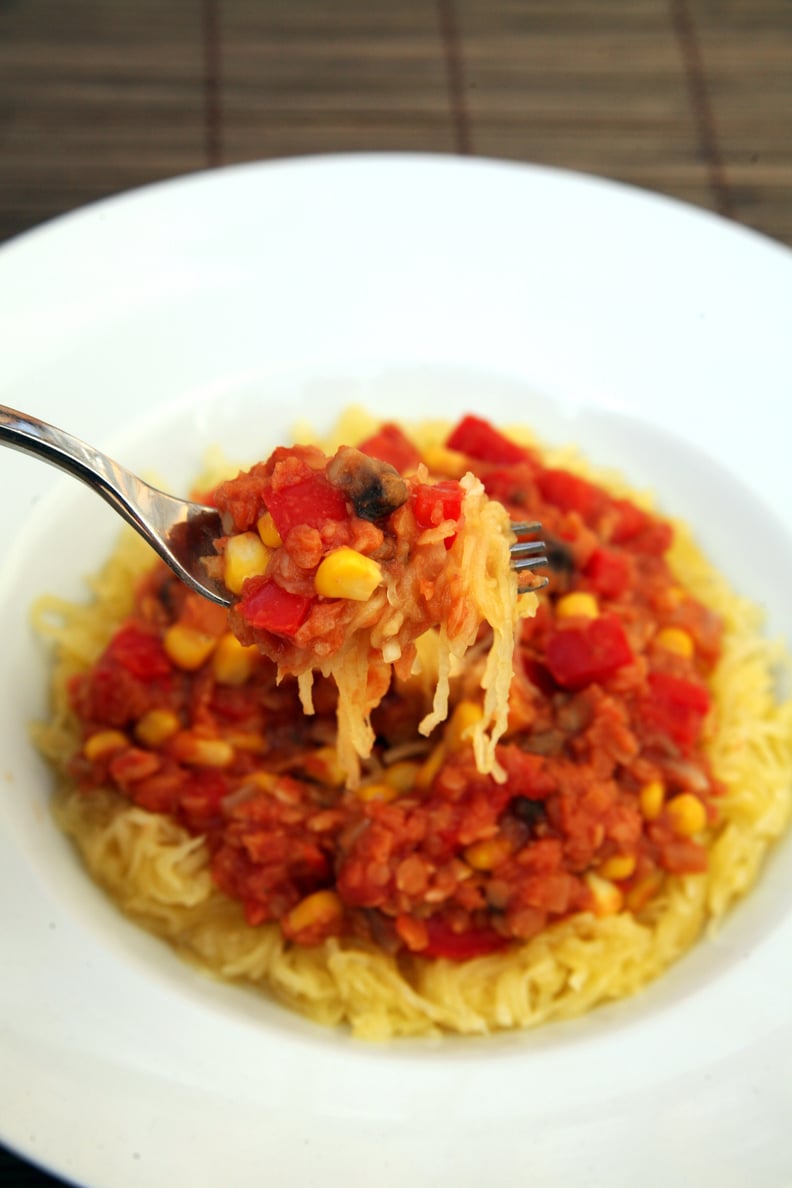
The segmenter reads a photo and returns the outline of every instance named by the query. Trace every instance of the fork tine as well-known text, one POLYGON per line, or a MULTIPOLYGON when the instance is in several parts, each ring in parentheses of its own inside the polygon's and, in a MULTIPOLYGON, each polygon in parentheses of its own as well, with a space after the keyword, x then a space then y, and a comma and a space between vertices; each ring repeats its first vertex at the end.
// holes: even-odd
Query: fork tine
POLYGON ((512 544, 509 549, 513 561, 524 557, 535 556, 545 551, 546 546, 544 541, 523 541, 512 544))
POLYGON ((512 522, 511 527, 513 533, 518 537, 523 535, 532 534, 541 531, 542 526, 540 522, 532 521, 524 521, 522 522, 512 522))
POLYGON ((542 555, 537 557, 527 558, 519 558, 511 562, 511 567, 516 573, 525 572, 546 566, 548 562, 546 556, 542 555))

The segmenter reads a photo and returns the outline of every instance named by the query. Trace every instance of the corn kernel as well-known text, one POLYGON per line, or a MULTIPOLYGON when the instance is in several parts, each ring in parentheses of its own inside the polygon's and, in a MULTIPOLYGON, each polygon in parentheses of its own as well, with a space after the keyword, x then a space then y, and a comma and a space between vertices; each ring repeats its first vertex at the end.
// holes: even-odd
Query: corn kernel
POLYGON ((594 913, 599 916, 605 916, 617 914, 621 910, 623 903, 623 895, 619 888, 612 882, 603 878, 596 874, 590 872, 585 875, 585 880, 594 898, 594 913))
POLYGON ((339 919, 343 913, 343 905, 337 893, 331 890, 326 889, 312 893, 300 901, 285 917, 284 924, 292 934, 297 934, 310 927, 325 925, 339 919))
POLYGON ((236 750, 259 755, 265 754, 268 748, 267 743, 262 733, 252 730, 227 730, 224 736, 227 742, 236 750))
POLYGON ((192 766, 221 768, 229 765, 234 757, 234 749, 228 741, 220 738, 209 738, 197 736, 186 731, 174 737, 172 746, 175 757, 182 762, 192 766))
POLYGON ((392 764, 383 771, 382 775, 385 782, 401 793, 408 792, 414 786, 420 765, 414 761, 403 760, 392 764))
POLYGON ((616 882, 627 879, 634 873, 637 859, 634 854, 617 854, 608 859, 599 866, 597 873, 601 878, 616 882))
POLYGON ((260 770, 249 774, 245 778, 245 783, 254 787, 260 791, 269 793, 274 790, 280 777, 276 773, 263 770, 260 770))
POLYGON ((345 545, 328 554, 320 564, 316 572, 314 581, 316 592, 321 596, 333 598, 343 598, 356 601, 367 601, 383 580, 382 569, 376 561, 345 545))
POLYGON ((330 787, 338 788, 343 786, 346 778, 345 773, 338 759, 337 749, 332 746, 323 746, 306 754, 302 767, 306 774, 320 783, 330 787))
POLYGON ((429 788, 443 765, 446 757, 446 747, 441 743, 435 746, 416 774, 415 785, 418 789, 425 790, 429 788))
POLYGON ((176 734, 180 727, 180 720, 177 714, 170 710, 156 708, 146 712, 138 721, 135 727, 135 735, 139 742, 148 747, 158 747, 176 734))
POLYGON ((281 537, 269 512, 265 512, 258 520, 256 525, 259 536, 262 542, 267 548, 272 549, 280 547, 283 542, 281 537))
POLYGON ((461 700, 454 709, 445 731, 444 741, 449 750, 453 752, 459 751, 466 744, 470 744, 470 734, 473 728, 483 719, 483 709, 478 703, 470 700, 461 700))
POLYGON ((468 469, 468 461, 466 455, 460 452, 441 445, 430 445, 423 450, 423 461, 431 473, 443 475, 444 477, 458 479, 462 477, 468 469))
POLYGON ((88 738, 83 746, 83 756, 91 762, 107 757, 114 752, 127 747, 129 743, 127 736, 119 730, 111 729, 97 732, 88 738))
POLYGON ((664 880, 664 876, 662 872, 656 870, 651 872, 632 886, 627 892, 625 898, 625 905, 628 910, 634 913, 640 912, 660 889, 664 880))
POLYGON ((224 557, 224 583, 231 592, 237 594, 241 593, 244 582, 250 577, 263 574, 266 570, 270 552, 257 533, 247 532, 228 537, 224 557))
POLYGON ((598 617, 599 611, 597 600, 591 593, 584 591, 575 591, 561 597, 556 604, 556 617, 562 619, 566 618, 579 617, 594 619, 598 617))
POLYGON ((687 631, 676 627, 667 627, 662 629, 656 634, 654 641, 657 645, 669 651, 686 658, 693 657, 695 650, 693 639, 687 631))
POLYGON ((197 629, 178 622, 167 629, 163 638, 163 648, 173 664, 185 671, 195 671, 206 662, 216 646, 216 638, 197 629))
POLYGON ((707 813, 704 805, 699 798, 691 793, 682 793, 672 798, 667 805, 667 811, 672 827, 677 834, 684 837, 689 837, 701 831, 707 823, 707 813))
POLYGON ((504 837, 495 837, 476 842, 467 847, 464 852, 465 861, 477 871, 487 871, 493 869, 511 855, 512 847, 504 837))
POLYGON ((396 799, 399 794, 396 788, 384 782, 377 782, 369 784, 361 785, 356 790, 356 796, 365 803, 372 801, 381 801, 386 803, 396 799))
POLYGON ((665 788, 662 782, 658 780, 652 780, 641 787, 639 794, 639 803, 642 815, 647 820, 656 820, 662 811, 665 799, 665 788))
POLYGON ((232 633, 228 632, 221 636, 212 655, 212 670, 216 681, 221 684, 236 686, 244 684, 250 677, 257 662, 258 652, 256 648, 242 645, 232 633))

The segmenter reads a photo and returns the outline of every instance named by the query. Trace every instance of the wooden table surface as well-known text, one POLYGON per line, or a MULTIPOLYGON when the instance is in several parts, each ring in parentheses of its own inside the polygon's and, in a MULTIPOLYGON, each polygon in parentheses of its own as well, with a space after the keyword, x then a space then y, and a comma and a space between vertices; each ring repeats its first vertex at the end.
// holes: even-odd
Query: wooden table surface
MULTIPOLYGON (((39 0, 0 0, 0 242, 86 202, 177 174, 247 160, 339 151, 404 150, 481 155, 547 164, 615 178, 705 207, 792 246, 792 2, 788 0, 400 0, 39 0)), ((0 1150, 0 1185, 52 1185, 59 1182, 0 1150)))

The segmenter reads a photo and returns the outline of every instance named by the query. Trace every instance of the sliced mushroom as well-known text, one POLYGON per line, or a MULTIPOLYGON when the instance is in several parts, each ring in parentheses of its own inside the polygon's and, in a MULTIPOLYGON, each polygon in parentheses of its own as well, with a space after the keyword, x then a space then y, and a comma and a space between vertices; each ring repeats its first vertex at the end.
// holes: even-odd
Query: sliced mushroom
POLYGON ((329 463, 326 472, 328 480, 345 494, 352 503, 356 514, 359 518, 373 522, 390 514, 404 504, 408 497, 408 489, 404 480, 391 465, 371 457, 352 447, 341 447, 329 463))

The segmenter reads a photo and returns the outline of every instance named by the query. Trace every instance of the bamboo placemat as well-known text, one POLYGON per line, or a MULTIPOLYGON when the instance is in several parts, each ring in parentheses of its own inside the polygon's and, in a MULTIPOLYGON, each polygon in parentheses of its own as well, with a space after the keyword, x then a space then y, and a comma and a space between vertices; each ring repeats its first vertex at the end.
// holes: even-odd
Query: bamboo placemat
MULTIPOLYGON (((233 162, 310 153, 368 150, 407 150, 484 155, 565 167, 619 179, 706 207, 792 246, 792 4, 787 0, 400 0, 400 4, 361 0, 0 0, 0 241, 95 199, 177 174, 233 162)), ((59 1182, 0 1150, 0 1183, 41 1187, 59 1182)))
POLYGON ((308 153, 380 149, 470 153, 557 165, 616 178, 705 206, 792 245, 792 6, 788 0, 401 0, 398 6, 369 0, 21 0, 0 0, 0 240, 96 198, 177 174, 224 163, 308 153))

